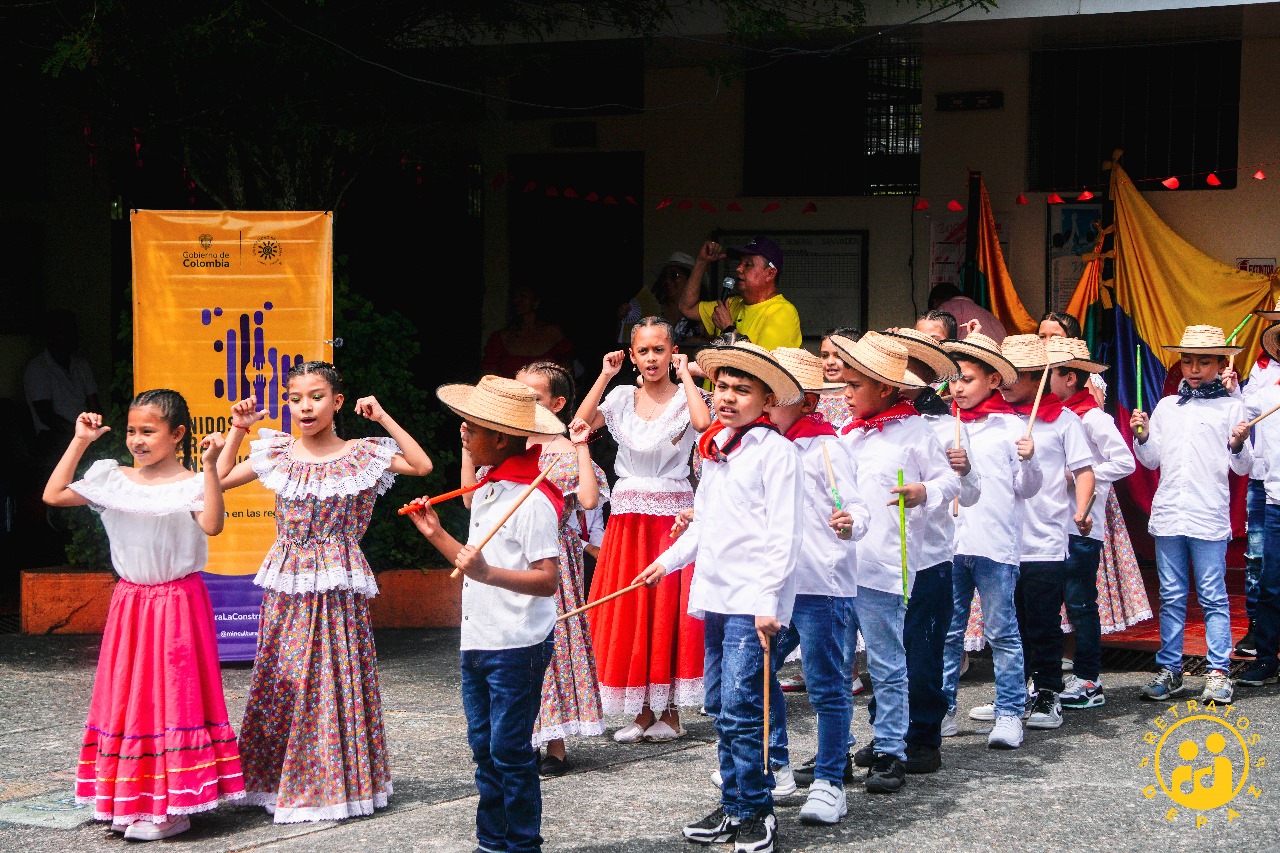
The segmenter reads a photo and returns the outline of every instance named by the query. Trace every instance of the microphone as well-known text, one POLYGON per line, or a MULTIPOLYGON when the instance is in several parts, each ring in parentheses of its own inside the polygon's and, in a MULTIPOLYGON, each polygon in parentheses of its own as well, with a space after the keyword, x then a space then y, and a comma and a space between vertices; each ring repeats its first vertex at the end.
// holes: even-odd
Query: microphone
POLYGON ((736 277, 732 275, 728 275, 722 280, 721 289, 720 301, 726 301, 733 293, 736 287, 737 283, 736 277))

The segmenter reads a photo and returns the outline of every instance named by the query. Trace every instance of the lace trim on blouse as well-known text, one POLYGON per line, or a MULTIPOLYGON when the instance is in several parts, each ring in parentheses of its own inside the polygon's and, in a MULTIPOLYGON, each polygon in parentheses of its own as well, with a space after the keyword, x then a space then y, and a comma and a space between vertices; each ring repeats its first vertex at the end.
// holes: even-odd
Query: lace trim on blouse
POLYGON ((604 417, 608 429, 618 444, 638 453, 650 452, 664 442, 671 442, 682 434, 690 425, 687 395, 678 387, 675 396, 668 404, 660 417, 652 421, 644 421, 635 414, 635 389, 624 386, 611 393, 600 410, 604 417), (629 432, 629 416, 633 416, 642 423, 646 424, 646 442, 642 443, 629 432), (621 399, 615 402, 615 396, 621 399))
POLYGON ((264 428, 259 431, 260 438, 251 442, 250 462, 262 485, 286 500, 296 500, 308 496, 324 499, 342 495, 354 495, 373 488, 379 497, 390 489, 396 476, 390 469, 391 460, 401 451, 393 439, 381 437, 359 439, 344 456, 321 462, 313 462, 295 459, 290 452, 295 441, 290 434, 264 428))
POLYGON ((163 516, 178 512, 203 511, 204 476, 200 475, 179 481, 157 485, 142 485, 130 479, 120 471, 118 461, 111 459, 95 461, 87 471, 83 479, 70 484, 69 488, 89 500, 91 509, 97 512, 112 510, 147 516, 163 516))

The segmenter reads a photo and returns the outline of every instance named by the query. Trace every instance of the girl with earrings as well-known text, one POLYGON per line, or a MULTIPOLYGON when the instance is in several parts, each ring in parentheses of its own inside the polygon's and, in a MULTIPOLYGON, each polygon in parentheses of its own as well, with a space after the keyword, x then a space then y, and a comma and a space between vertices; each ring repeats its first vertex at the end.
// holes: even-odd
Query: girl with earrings
POLYGON ((175 391, 160 389, 140 393, 129 406, 126 443, 137 467, 124 467, 111 458, 95 462, 80 481, 71 480, 86 448, 110 429, 99 414, 81 413, 76 420, 74 438, 48 481, 42 499, 52 507, 87 506, 99 514, 109 537, 112 566, 121 577, 113 592, 104 632, 76 779, 76 800, 94 806, 94 817, 132 841, 159 840, 190 829, 189 814, 215 809, 221 801, 245 797, 235 733, 229 723, 223 692, 212 609, 200 571, 208 557, 206 537, 222 532, 225 515, 216 463, 224 447, 221 434, 212 434, 201 441, 203 475, 192 470, 191 419, 186 401, 175 391))
MULTIPOLYGON (((638 574, 668 547, 677 515, 693 506, 689 461, 696 435, 710 426, 710 413, 689 371, 687 357, 675 351, 670 323, 659 317, 645 317, 632 328, 630 352, 616 351, 603 357, 602 372, 579 406, 570 430, 607 426, 618 445, 610 515, 590 596, 592 602, 630 585, 638 574), (605 397, 605 388, 620 370, 628 354, 639 375, 640 384, 622 383, 605 397), (678 381, 668 375, 673 365, 678 381)), ((693 566, 667 576, 657 587, 640 589, 588 611, 595 648, 604 713, 634 715, 634 720, 613 735, 621 743, 669 741, 682 736, 678 707, 699 707, 703 700, 703 624, 686 613, 693 566)))
POLYGON ((344 440, 334 430, 334 418, 344 403, 341 378, 333 365, 313 360, 295 365, 286 378, 287 400, 299 437, 263 428, 246 461, 234 464, 247 429, 265 417, 252 396, 235 404, 220 469, 224 488, 230 489, 257 479, 276 494, 277 537, 254 581, 264 588, 258 645, 242 729, 245 780, 250 804, 264 806, 277 823, 344 819, 385 807, 392 791, 382 719, 375 647, 369 617, 368 600, 378 593, 375 577, 359 546, 377 497, 388 490, 397 474, 426 476, 433 464, 417 442, 370 396, 356 401, 354 412, 380 424, 391 437, 344 440))

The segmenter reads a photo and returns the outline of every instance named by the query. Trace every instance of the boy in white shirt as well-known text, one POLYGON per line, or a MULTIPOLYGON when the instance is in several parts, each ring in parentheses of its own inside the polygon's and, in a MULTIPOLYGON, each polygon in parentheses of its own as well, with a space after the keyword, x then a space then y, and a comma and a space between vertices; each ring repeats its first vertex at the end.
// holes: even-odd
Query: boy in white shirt
POLYGON ((481 550, 475 547, 500 521, 538 474, 539 445, 526 448, 527 436, 563 434, 564 427, 556 415, 539 405, 533 391, 521 382, 488 375, 476 385, 443 385, 436 393, 443 403, 463 419, 462 442, 476 466, 493 466, 489 474, 475 486, 466 546, 458 542, 442 527, 434 510, 426 504, 409 514, 416 527, 463 575, 461 645, 462 696, 479 795, 476 824, 479 850, 533 853, 541 850, 541 799, 536 750, 532 745, 534 723, 539 710, 544 673, 552 653, 552 631, 557 616, 553 596, 559 586, 559 516, 563 506, 559 490, 544 481, 481 550))
POLYGON ((1227 545, 1230 539, 1228 471, 1244 476, 1251 471, 1253 456, 1245 423, 1245 403, 1231 396, 1219 376, 1241 348, 1227 346, 1222 328, 1201 325, 1187 327, 1179 344, 1165 348, 1181 354, 1182 381, 1177 395, 1162 398, 1150 416, 1139 410, 1131 415, 1137 461, 1149 469, 1161 469, 1161 480, 1152 501, 1149 530, 1155 541, 1161 600, 1160 611, 1161 646, 1156 659, 1160 669, 1140 696, 1151 701, 1166 701, 1191 693, 1182 676, 1183 637, 1191 571, 1193 564, 1198 600, 1204 613, 1208 671, 1200 700, 1220 704, 1232 703, 1234 691, 1228 673, 1231 650, 1230 614, 1225 579, 1227 545))
POLYGON ((1084 512, 1094 491, 1093 458, 1079 416, 1064 407, 1052 392, 1045 390, 1037 407, 1034 401, 1051 364, 1044 342, 1036 335, 1015 335, 1004 338, 1000 352, 1020 371, 1016 382, 1000 392, 1020 418, 1029 419, 1033 410, 1037 413, 1031 432, 1043 477, 1042 487, 1025 502, 1022 520, 1020 571, 1017 586, 1018 619, 1027 674, 1033 681, 1035 690, 1025 727, 1050 730, 1062 725, 1060 695, 1064 687, 1061 665, 1063 646, 1060 613, 1063 602, 1065 564, 1068 553, 1068 524, 1073 522, 1078 532, 1088 535, 1092 519, 1084 512), (1069 479, 1074 481, 1074 502, 1068 487, 1069 479))
POLYGON ((720 807, 705 818, 683 827, 684 838, 704 845, 734 840, 736 853, 772 853, 777 829, 772 800, 773 772, 764 772, 766 749, 763 734, 764 649, 790 620, 795 596, 793 577, 803 542, 804 474, 799 453, 765 414, 770 405, 793 402, 803 395, 795 379, 765 350, 753 343, 706 347, 696 356, 699 365, 712 382, 716 419, 698 441, 698 451, 704 460, 693 520, 673 545, 637 577, 653 587, 667 574, 697 561, 689 598, 689 613, 705 622, 705 710, 715 720, 722 787, 720 807))
POLYGON ((1101 409, 1090 389, 1090 375, 1105 372, 1107 365, 1092 361, 1087 344, 1082 339, 1052 337, 1045 340, 1051 359, 1068 358, 1050 370, 1049 389, 1080 419, 1092 454, 1096 496, 1091 512, 1091 529, 1087 535, 1078 535, 1070 528, 1068 551, 1064 574, 1064 596, 1067 613, 1075 632, 1076 649, 1072 673, 1066 680, 1060 700, 1065 709, 1085 709, 1100 706, 1106 702, 1101 682, 1101 627, 1097 603, 1097 575, 1106 533, 1106 506, 1112 484, 1133 473, 1136 463, 1113 418, 1101 409))
MULTIPOLYGON (((1265 476, 1263 484, 1265 499, 1263 533, 1261 568, 1254 580, 1255 600, 1250 623, 1250 632, 1253 636, 1255 661, 1237 676, 1237 684, 1255 686, 1273 684, 1280 680, 1280 535, 1280 418, 1270 414, 1254 427, 1254 472, 1261 460, 1265 476)), ((1256 417, 1280 405, 1280 384, 1270 380, 1247 398, 1247 416, 1256 417)), ((1263 351, 1273 365, 1280 362, 1280 325, 1273 325, 1262 334, 1263 351)), ((1252 547, 1254 536, 1254 517, 1251 511, 1249 523, 1250 543, 1252 547)), ((1257 378, 1251 373, 1250 384, 1257 378)))
POLYGON ((900 398, 901 389, 921 389, 925 384, 907 371, 908 351, 902 343, 885 335, 870 331, 856 342, 837 335, 830 338, 847 367, 845 398, 854 417, 841 433, 855 461, 859 493, 871 512, 869 531, 858 546, 858 593, 855 603, 856 617, 865 641, 877 712, 873 723, 874 753, 865 784, 869 793, 898 792, 905 780, 906 742, 910 716, 904 625, 915 574, 924 568, 925 540, 929 533, 927 513, 949 504, 960 493, 960 483, 932 429, 909 402, 900 398), (905 567, 897 497, 903 494, 907 508, 905 567))
POLYGON ((1041 490, 1042 476, 1033 440, 1024 436, 1024 424, 998 390, 1018 382, 1018 368, 1001 354, 998 343, 979 332, 970 332, 963 341, 946 341, 944 347, 957 361, 961 374, 951 385, 960 418, 969 429, 971 461, 984 472, 980 501, 961 512, 957 525, 956 553, 953 571, 953 608, 944 657, 944 692, 949 705, 942 732, 945 737, 958 734, 955 707, 965 633, 976 588, 981 598, 986 635, 992 647, 997 695, 991 711, 995 724, 987 739, 990 749, 1017 749, 1024 742, 1022 717, 1026 702, 1023 646, 1017 620, 1016 590, 1021 558, 1023 503, 1041 490))

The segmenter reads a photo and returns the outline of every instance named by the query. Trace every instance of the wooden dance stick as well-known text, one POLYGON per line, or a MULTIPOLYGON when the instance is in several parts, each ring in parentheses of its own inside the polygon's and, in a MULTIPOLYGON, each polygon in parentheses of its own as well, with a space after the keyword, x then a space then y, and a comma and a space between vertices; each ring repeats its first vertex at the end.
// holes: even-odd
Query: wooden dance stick
MULTIPOLYGON (((548 476, 554 466, 554 462, 542 470, 522 494, 516 500, 490 532, 484 537, 476 547, 476 550, 481 550, 493 538, 527 498, 531 496, 544 479, 548 476)), ((457 578, 461 576, 462 572, 461 568, 455 568, 450 577, 457 578)))
POLYGON ((767 778, 770 771, 770 762, 769 758, 770 746, 770 692, 771 670, 771 646, 772 638, 766 638, 763 656, 763 760, 764 774, 767 778))
POLYGON ((629 586, 602 597, 595 601, 582 606, 566 613, 558 617, 557 622, 562 621, 591 609, 606 602, 619 597, 627 593, 645 586, 645 581, 639 581, 629 586))
POLYGON ((1046 385, 1049 373, 1052 368, 1052 365, 1046 365, 1038 388, 1024 437, 1030 439, 1037 414, 1046 385))
POLYGON ((478 486, 474 485, 464 487, 432 497, 421 497, 413 500, 398 510, 398 515, 407 515, 429 505, 434 505, 466 494, 475 490, 478 486))
POLYGON ((1280 405, 1278 405, 1264 412, 1247 422, 1247 427, 1251 429, 1254 426, 1259 422, 1280 410, 1280 405))
MULTIPOLYGON (((1136 393, 1137 410, 1143 410, 1142 364, 1142 348, 1140 343, 1136 347, 1135 363, 1136 367, 1135 377, 1136 393)), ((1142 434, 1144 428, 1140 425, 1133 430, 1138 434, 1142 434)))
MULTIPOLYGON (((899 491, 898 502, 901 549, 902 583, 904 606, 909 602, 909 582, 908 553, 905 508, 905 493, 899 491)), ((897 482, 900 490, 904 484, 904 471, 900 468, 897 473, 897 482)))
POLYGON ((822 440, 821 446, 830 489, 836 510, 843 510, 841 499, 838 492, 837 485, 826 441, 822 440))
POLYGON ((1083 517, 1087 517, 1090 515, 1096 500, 1097 494, 1095 492, 1091 494, 1084 510, 1083 517))
MULTIPOLYGON (((955 432, 954 449, 958 450, 961 449, 961 436, 962 422, 958 415, 958 404, 953 401, 952 408, 952 414, 955 421, 955 432)), ((960 500, 958 495, 953 501, 952 506, 952 517, 958 517, 960 505, 960 500)))

